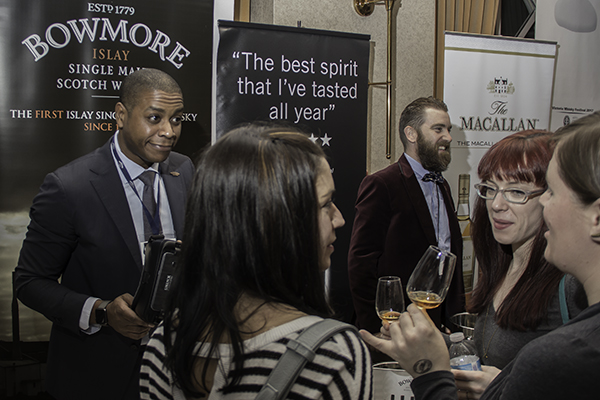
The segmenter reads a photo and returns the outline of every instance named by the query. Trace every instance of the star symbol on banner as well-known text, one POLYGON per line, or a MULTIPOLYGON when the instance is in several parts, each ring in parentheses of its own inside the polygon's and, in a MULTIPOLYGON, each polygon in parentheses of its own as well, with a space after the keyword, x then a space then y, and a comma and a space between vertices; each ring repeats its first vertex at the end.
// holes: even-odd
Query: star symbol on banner
POLYGON ((324 137, 321 138, 322 142, 322 147, 326 145, 329 146, 331 145, 329 143, 332 138, 330 136, 329 138, 326 132, 324 136, 324 137))
POLYGON ((316 143, 316 142, 318 139, 318 137, 314 136, 314 133, 311 133, 311 135, 309 139, 314 143, 316 143))

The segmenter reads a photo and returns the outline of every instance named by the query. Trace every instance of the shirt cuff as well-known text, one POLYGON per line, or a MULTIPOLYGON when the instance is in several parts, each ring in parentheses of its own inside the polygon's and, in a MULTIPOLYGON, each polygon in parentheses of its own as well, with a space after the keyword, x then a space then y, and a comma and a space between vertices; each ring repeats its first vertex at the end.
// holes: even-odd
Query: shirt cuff
POLYGON ((79 326, 82 332, 91 335, 97 332, 101 329, 101 325, 90 325, 89 320, 90 322, 90 316, 94 305, 96 301, 101 299, 94 297, 89 297, 84 304, 81 314, 79 322, 79 326))

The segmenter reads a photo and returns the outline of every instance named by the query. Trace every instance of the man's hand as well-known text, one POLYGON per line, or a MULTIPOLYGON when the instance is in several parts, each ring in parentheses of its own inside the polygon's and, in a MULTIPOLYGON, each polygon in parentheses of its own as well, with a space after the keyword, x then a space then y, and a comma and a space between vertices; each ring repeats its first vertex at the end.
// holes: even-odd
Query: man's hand
POLYGON ((402 313, 398 321, 393 323, 389 324, 389 332, 391 340, 377 338, 368 332, 361 330, 361 335, 364 340, 378 350, 390 356, 400 363, 401 367, 414 377, 435 371, 444 370, 450 370, 448 350, 440 331, 436 327, 424 311, 423 311, 411 303, 406 312, 402 313))
MULTIPOLYGON (((145 322, 135 313, 131 307, 133 300, 133 296, 129 292, 118 297, 108 304, 107 308, 107 313, 108 325, 123 336, 136 340, 143 338, 154 326, 154 325, 145 322)), ((92 312, 92 322, 95 323, 95 309, 100 302, 98 301, 92 312)))

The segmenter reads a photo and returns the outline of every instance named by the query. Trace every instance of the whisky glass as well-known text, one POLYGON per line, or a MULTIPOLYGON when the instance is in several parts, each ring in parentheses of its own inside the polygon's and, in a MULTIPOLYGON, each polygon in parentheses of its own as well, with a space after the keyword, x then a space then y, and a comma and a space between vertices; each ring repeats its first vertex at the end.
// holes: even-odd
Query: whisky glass
POLYGON ((376 304, 375 304, 377 313, 380 318, 389 322, 396 321, 404 310, 405 306, 402 285, 400 278, 396 276, 385 276, 379 278, 376 293, 376 304))
POLYGON ((444 300, 447 294, 454 271, 456 262, 456 256, 449 252, 441 249, 435 246, 429 246, 421 258, 410 277, 406 288, 408 296, 412 302, 420 308, 430 309, 438 307, 444 300))

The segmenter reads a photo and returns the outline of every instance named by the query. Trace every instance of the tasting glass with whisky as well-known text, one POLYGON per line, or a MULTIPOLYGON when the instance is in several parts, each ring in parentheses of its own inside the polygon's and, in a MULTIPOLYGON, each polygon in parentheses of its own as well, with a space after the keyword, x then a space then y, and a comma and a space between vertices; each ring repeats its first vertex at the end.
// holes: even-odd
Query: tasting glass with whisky
POLYGON ((430 309, 438 307, 444 300, 447 294, 454 271, 456 260, 456 256, 449 252, 441 249, 435 246, 429 246, 421 258, 410 277, 406 288, 408 296, 412 302, 420 308, 430 309))
POLYGON ((402 284, 400 278, 396 276, 385 276, 379 278, 376 293, 376 310, 378 315, 381 319, 389 322, 396 321, 404 310, 405 305, 402 284))

